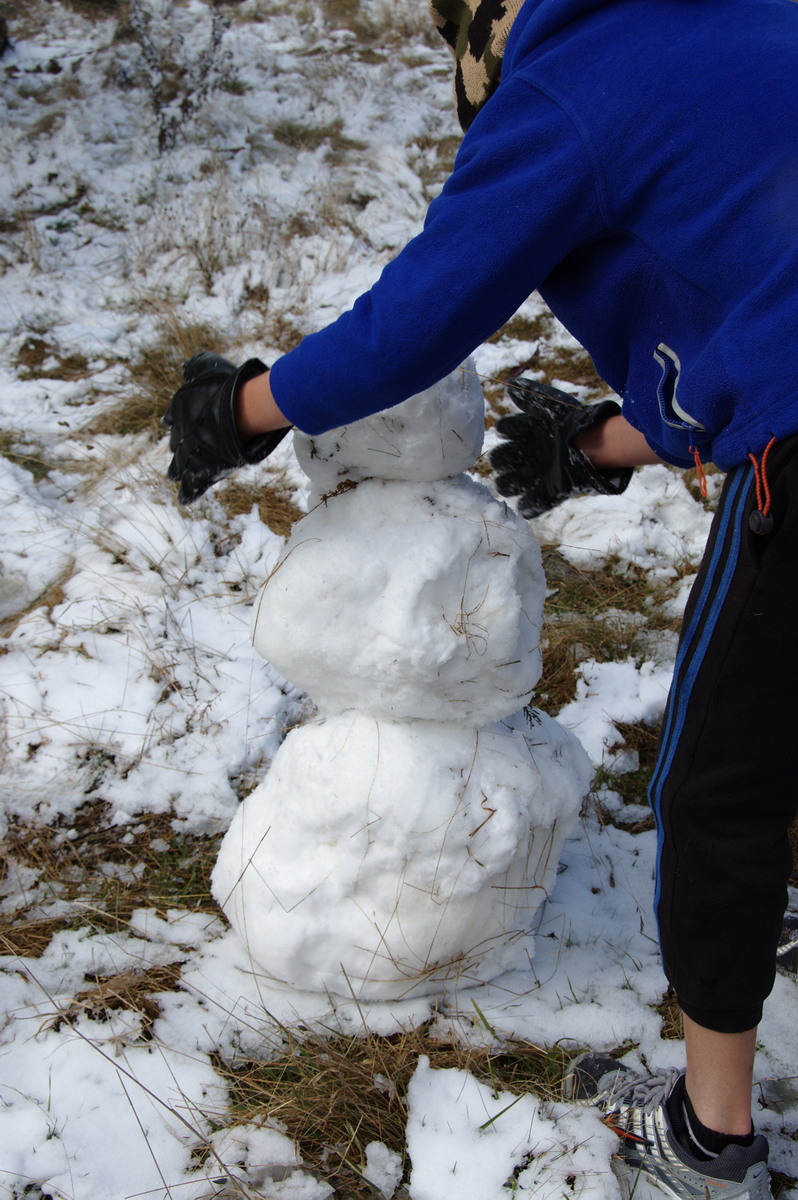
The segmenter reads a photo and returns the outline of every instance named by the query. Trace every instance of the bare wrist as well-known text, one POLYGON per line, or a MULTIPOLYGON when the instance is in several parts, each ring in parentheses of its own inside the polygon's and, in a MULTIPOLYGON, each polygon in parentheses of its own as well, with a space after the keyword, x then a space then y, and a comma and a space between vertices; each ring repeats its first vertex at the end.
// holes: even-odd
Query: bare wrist
POLYGON ((271 389, 269 371, 247 380, 239 387, 234 402, 234 412, 238 433, 244 439, 256 437, 260 434, 283 428, 290 427, 291 423, 279 409, 274 399, 271 389))
POLYGON ((584 454, 596 470, 603 470, 649 464, 661 463, 662 459, 654 453, 641 433, 630 425, 621 414, 597 422, 579 433, 573 440, 574 446, 584 454))

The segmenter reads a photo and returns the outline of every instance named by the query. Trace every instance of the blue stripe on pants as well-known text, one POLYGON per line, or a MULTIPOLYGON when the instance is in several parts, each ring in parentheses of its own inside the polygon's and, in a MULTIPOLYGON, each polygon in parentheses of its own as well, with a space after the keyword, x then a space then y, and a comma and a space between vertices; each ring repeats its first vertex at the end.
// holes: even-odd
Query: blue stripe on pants
POLYGON ((657 761, 649 788, 649 799, 657 826, 656 884, 654 906, 658 915, 661 890, 661 861, 664 835, 661 814, 662 793, 687 718, 693 686, 700 670, 738 563, 747 501, 754 482, 753 469, 748 463, 737 468, 729 477, 723 505, 716 518, 716 534, 699 592, 690 595, 691 612, 682 632, 661 735, 657 761))

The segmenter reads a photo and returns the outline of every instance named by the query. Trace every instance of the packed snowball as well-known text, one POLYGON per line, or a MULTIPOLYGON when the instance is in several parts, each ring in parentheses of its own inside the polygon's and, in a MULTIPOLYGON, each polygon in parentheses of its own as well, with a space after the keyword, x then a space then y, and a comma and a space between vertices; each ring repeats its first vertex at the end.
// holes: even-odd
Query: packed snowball
POLYGON ((429 389, 394 407, 347 426, 314 436, 294 432, 294 447, 299 464, 320 493, 331 492, 343 482, 373 477, 389 480, 429 481, 454 477, 471 467, 481 452, 484 435, 484 400, 475 365, 470 358, 455 372, 429 389))
POLYGON ((371 479, 326 500, 297 524, 254 610, 253 638, 257 650, 293 683, 310 693, 325 714, 355 708, 388 719, 465 720, 474 725, 502 718, 522 706, 540 677, 540 624, 545 585, 538 543, 528 526, 479 484, 462 475, 449 482, 402 483, 371 479))
POLYGON ((570 829, 592 772, 578 740, 546 715, 531 709, 503 723, 479 729, 435 721, 388 722, 355 712, 320 720, 291 732, 278 752, 266 780, 243 802, 223 843, 213 877, 213 892, 257 964, 274 978, 301 989, 384 1000, 441 990, 446 982, 475 983, 528 964, 533 947, 530 930, 552 882, 563 838, 570 829))

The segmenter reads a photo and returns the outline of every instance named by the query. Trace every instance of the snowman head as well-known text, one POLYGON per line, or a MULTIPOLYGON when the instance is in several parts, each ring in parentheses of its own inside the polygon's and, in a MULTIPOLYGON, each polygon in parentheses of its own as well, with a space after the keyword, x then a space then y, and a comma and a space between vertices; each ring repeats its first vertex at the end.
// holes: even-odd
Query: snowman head
POLYGON ((451 478, 470 468, 481 453, 484 431, 484 398, 473 361, 469 359, 454 372, 428 389, 393 407, 351 424, 316 436, 294 432, 294 446, 299 464, 320 492, 331 492, 342 482, 374 478, 420 482, 451 478))

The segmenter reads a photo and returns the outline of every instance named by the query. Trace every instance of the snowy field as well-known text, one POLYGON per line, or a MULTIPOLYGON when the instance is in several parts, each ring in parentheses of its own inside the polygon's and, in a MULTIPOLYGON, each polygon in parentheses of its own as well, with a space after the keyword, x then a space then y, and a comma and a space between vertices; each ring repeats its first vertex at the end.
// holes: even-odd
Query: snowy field
MULTIPOLYGON (((248 503, 233 505, 226 485, 184 510, 166 480, 167 445, 147 431, 113 433, 121 407, 138 402, 154 354, 177 354, 188 331, 213 331, 216 349, 268 360, 341 312, 420 225, 457 142, 446 56, 427 29, 423 0, 332 0, 163 3, 159 0, 34 0, 4 5, 10 40, 3 53, 0 357, 0 728, 2 740, 0 929, 0 1197, 16 1200, 111 1200, 250 1196, 279 1200, 322 1200, 336 1193, 321 1171, 310 1168, 279 1118, 235 1123, 222 1065, 265 1057, 288 1036, 305 1032, 392 1035, 426 1026, 439 1041, 622 1049, 632 1065, 678 1066, 684 1050, 662 1024, 665 992, 651 911, 654 838, 645 810, 611 785, 639 768, 622 730, 656 726, 663 710, 675 648, 675 628, 712 516, 677 471, 644 467, 621 499, 574 499, 533 524, 558 566, 548 585, 552 604, 567 572, 646 579, 651 598, 635 612, 610 599, 602 621, 633 627, 629 654, 608 662, 579 646, 573 698, 553 708, 543 678, 533 702, 576 733, 599 774, 538 919, 526 966, 482 984, 456 980, 443 995, 378 1002, 293 990, 265 978, 196 879, 183 886, 187 854, 217 843, 246 795, 263 780, 288 730, 313 718, 314 703, 254 651, 249 637, 252 600, 280 556, 287 530, 263 523, 257 504, 261 490, 306 511, 310 492, 288 438, 265 465, 240 473, 248 503), (161 890, 141 888, 158 867, 161 890)), ((379 1142, 356 1150, 365 1195, 430 1200, 619 1196, 609 1165, 615 1139, 594 1116, 532 1093, 512 1094, 419 1056, 408 1090, 407 1159, 379 1142)), ((779 975, 761 1029, 754 1105, 782 1197, 798 1200, 797 983, 779 975)), ((572 371, 580 350, 532 296, 503 337, 477 350, 476 367, 491 401, 501 396, 495 377, 521 364, 589 400, 598 384, 572 371)))

